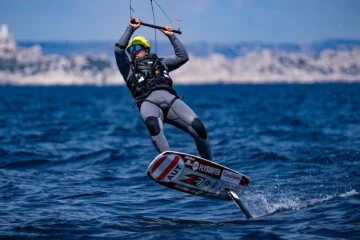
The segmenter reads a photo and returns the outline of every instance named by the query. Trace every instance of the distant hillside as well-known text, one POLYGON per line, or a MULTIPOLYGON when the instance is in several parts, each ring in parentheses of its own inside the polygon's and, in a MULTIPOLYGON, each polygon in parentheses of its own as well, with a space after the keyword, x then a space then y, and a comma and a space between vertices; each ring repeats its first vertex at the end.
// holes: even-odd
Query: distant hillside
MULTIPOLYGON (((247 42, 226 44, 218 43, 199 42, 195 43, 186 43, 184 44, 188 52, 197 57, 205 57, 214 54, 220 54, 228 58, 234 58, 246 55, 250 52, 260 52, 264 50, 270 50, 273 52, 300 53, 317 54, 325 50, 351 50, 360 47, 360 40, 328 39, 329 40, 316 41, 316 42, 300 44, 294 43, 277 43, 255 42, 247 42)), ((113 47, 116 40, 113 42, 109 41, 97 42, 37 42, 20 41, 16 44, 21 47, 30 47, 36 45, 40 45, 44 54, 56 54, 68 56, 75 54, 95 54, 95 55, 104 53, 112 58, 113 56, 113 47)), ((157 44, 158 54, 164 56, 173 54, 173 50, 171 44, 168 42, 161 42, 157 44)), ((152 47, 152 51, 155 51, 155 43, 151 41, 152 47)))
MULTIPOLYGON (((171 73, 175 84, 236 83, 276 83, 280 82, 295 83, 338 82, 355 82, 360 81, 360 40, 326 40, 307 44, 281 43, 265 43, 257 42, 249 43, 227 44, 198 43, 186 44, 191 60, 179 69, 171 73)), ((9 34, 6 27, 2 27, 0 33, 0 84, 23 85, 116 85, 125 83, 114 62, 113 42, 82 43, 62 42, 48 42, 44 43, 16 42, 14 37, 9 34)), ((173 49, 169 43, 158 43, 159 55, 173 55, 173 49)))

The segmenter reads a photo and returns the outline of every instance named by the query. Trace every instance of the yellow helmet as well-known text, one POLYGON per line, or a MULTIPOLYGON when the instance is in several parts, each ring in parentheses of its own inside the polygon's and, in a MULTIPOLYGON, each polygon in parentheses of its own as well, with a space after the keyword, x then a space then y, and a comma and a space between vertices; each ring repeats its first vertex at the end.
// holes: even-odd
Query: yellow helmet
POLYGON ((128 44, 126 48, 127 49, 132 45, 141 45, 147 48, 150 48, 150 44, 148 40, 145 37, 141 36, 136 36, 131 40, 133 41, 129 41, 128 44))

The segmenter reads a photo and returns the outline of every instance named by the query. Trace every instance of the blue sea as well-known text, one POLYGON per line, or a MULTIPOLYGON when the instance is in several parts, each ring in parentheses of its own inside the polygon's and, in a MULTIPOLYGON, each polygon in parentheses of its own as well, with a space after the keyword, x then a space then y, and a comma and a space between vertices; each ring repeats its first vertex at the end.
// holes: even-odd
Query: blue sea
MULTIPOLYGON (((360 84, 333 84, 215 85, 177 86, 177 91, 203 122, 207 129, 216 162, 243 173, 250 178, 249 186, 240 196, 254 218, 247 221, 234 202, 209 199, 185 194, 160 185, 145 175, 147 167, 157 154, 127 87, 18 87, 0 86, 0 239, 312 239, 360 239, 360 84)), ((193 139, 187 133, 165 124, 165 132, 172 150, 198 155, 193 139)))

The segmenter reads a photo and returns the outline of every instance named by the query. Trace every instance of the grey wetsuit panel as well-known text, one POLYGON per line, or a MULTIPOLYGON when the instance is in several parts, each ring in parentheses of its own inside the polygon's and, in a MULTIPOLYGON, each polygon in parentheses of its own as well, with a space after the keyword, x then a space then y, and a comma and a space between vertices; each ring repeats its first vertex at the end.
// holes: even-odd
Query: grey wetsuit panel
POLYGON ((192 124, 194 120, 198 118, 188 105, 187 105, 180 99, 176 99, 170 107, 170 105, 173 100, 175 96, 164 90, 158 90, 151 93, 146 100, 149 100, 143 102, 140 108, 140 113, 144 123, 148 117, 157 117, 159 124, 161 130, 159 134, 155 136, 151 136, 153 142, 155 147, 158 151, 160 153, 167 150, 170 150, 169 145, 165 137, 163 129, 163 123, 165 122, 175 126, 180 129, 190 134, 194 139, 200 156, 208 160, 212 160, 212 156, 210 144, 208 138, 202 139, 193 127, 192 124), (164 112, 167 112, 168 112, 166 116, 164 116, 164 112))

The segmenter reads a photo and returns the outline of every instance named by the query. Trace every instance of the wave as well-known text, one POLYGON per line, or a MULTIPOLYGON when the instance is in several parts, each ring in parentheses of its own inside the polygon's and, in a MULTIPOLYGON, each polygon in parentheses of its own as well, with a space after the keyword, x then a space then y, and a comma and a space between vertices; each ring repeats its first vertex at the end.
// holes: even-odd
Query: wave
POLYGON ((36 159, 42 157, 44 158, 46 156, 37 155, 34 151, 29 153, 25 151, 21 151, 13 153, 9 153, 6 151, 4 151, 5 156, 11 156, 16 158, 11 159, 12 162, 8 163, 3 163, 0 168, 9 168, 13 169, 26 168, 40 168, 44 167, 49 168, 54 168, 69 167, 78 169, 94 165, 114 165, 121 163, 122 161, 133 157, 126 153, 120 152, 116 150, 110 149, 102 149, 104 150, 93 151, 88 153, 80 154, 75 155, 63 160, 59 160, 54 157, 49 158, 51 159, 36 159), (21 160, 21 158, 25 159, 27 160, 21 160))
POLYGON ((60 198, 61 200, 72 199, 81 198, 90 197, 106 195, 107 193, 108 192, 103 192, 99 191, 97 192, 93 192, 78 194, 67 196, 60 198))
POLYGON ((249 194, 249 196, 245 196, 245 199, 247 199, 247 204, 250 208, 250 212, 253 213, 254 218, 257 218, 285 211, 293 210, 296 211, 329 201, 338 198, 345 198, 355 196, 360 194, 354 189, 341 194, 324 194, 323 196, 307 200, 303 200, 299 197, 296 196, 292 197, 282 197, 275 202, 269 201, 267 197, 262 194, 249 194), (253 203, 256 202, 256 204, 253 203))
POLYGON ((41 166, 47 165, 52 163, 52 161, 48 160, 37 160, 36 159, 32 160, 20 161, 8 163, 1 166, 0 167, 1 168, 37 168, 41 166))
POLYGON ((352 190, 343 194, 340 194, 339 197, 343 197, 344 198, 354 196, 359 194, 356 190, 352 190))
POLYGON ((289 160, 289 158, 285 156, 280 155, 274 152, 267 152, 259 151, 261 152, 255 153, 249 156, 249 158, 254 159, 255 159, 263 161, 285 161, 289 160))

